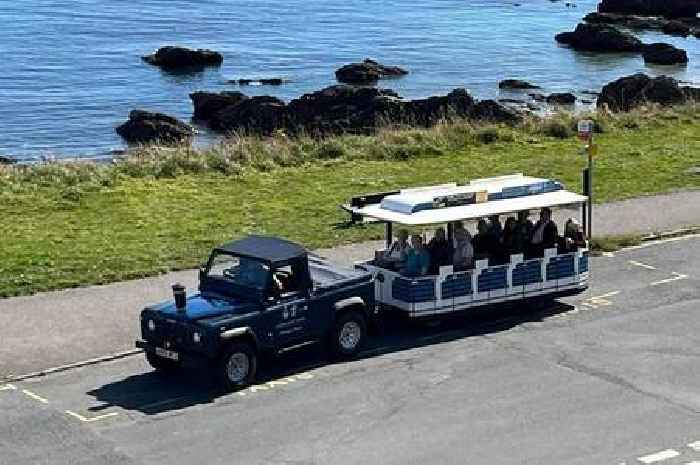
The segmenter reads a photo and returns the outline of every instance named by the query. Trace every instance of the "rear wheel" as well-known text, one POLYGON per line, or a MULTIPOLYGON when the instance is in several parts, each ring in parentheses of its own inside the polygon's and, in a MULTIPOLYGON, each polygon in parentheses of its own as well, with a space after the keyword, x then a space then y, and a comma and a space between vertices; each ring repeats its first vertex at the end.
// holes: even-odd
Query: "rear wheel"
POLYGON ((364 315, 358 311, 350 311, 341 315, 336 321, 334 330, 331 336, 331 346, 334 354, 340 357, 347 358, 355 356, 361 350, 366 338, 366 321, 364 315))
POLYGON ((255 351, 251 345, 244 342, 234 343, 228 346, 220 358, 217 365, 217 374, 221 385, 228 391, 238 390, 246 387, 254 382, 257 369, 257 357, 255 351))
POLYGON ((165 374, 170 374, 175 372, 179 370, 181 366, 180 362, 163 358, 151 352, 146 352, 145 354, 147 362, 154 368, 157 372, 165 374))

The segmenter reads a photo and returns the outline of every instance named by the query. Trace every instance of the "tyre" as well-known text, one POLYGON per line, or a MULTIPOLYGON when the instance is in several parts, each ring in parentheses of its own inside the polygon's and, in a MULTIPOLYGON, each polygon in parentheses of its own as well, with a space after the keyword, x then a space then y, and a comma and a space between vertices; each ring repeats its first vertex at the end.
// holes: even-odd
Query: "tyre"
POLYGON ((219 381, 223 388, 228 391, 233 391, 242 389, 253 383, 255 379, 257 367, 257 356, 253 347, 249 344, 244 342, 230 344, 219 359, 216 368, 219 381))
POLYGON ((366 328, 367 328, 365 316, 361 313, 357 311, 349 311, 349 312, 341 314, 335 323, 330 342, 331 348, 335 356, 342 358, 349 358, 358 354, 364 344, 366 337, 366 328))
POLYGON ((145 355, 147 361, 153 369, 160 373, 167 374, 171 374, 177 371, 181 368, 181 364, 179 362, 163 358, 151 352, 146 352, 145 355))

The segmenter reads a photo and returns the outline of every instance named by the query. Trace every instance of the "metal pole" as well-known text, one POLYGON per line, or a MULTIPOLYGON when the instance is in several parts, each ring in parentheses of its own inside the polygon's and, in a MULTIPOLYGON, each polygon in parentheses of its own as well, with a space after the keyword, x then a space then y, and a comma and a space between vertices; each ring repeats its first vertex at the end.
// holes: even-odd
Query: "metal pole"
MULTIPOLYGON (((583 231, 587 236, 588 232, 588 226, 587 228, 588 220, 588 200, 582 204, 581 208, 582 228, 583 231)), ((588 198, 589 192, 589 180, 588 169, 584 168, 582 171, 582 194, 588 198)))
POLYGON ((592 231, 593 209, 593 161, 594 143, 593 132, 592 130, 589 138, 588 153, 588 191, 589 189, 588 198, 588 224, 587 222, 588 229, 587 236, 589 240, 592 238, 592 231))
POLYGON ((386 248, 390 250, 393 241, 392 232, 392 223, 387 221, 386 226, 386 233, 385 231, 386 238, 385 236, 386 242, 386 248))

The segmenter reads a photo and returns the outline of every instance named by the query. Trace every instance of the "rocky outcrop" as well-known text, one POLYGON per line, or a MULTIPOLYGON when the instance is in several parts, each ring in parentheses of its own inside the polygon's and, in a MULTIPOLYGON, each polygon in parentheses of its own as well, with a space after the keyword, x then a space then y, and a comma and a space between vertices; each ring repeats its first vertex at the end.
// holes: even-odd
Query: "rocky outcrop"
POLYGON ((643 56, 645 63, 649 63, 663 65, 667 65, 684 64, 688 62, 688 58, 687 54, 684 50, 679 49, 672 45, 664 43, 654 43, 645 45, 643 51, 643 56))
POLYGON ((257 96, 241 100, 236 104, 224 108, 215 114, 209 123, 212 128, 220 132, 244 131, 268 135, 276 131, 287 127, 289 121, 287 105, 280 99, 269 96, 257 96))
POLYGON ((546 97, 546 102, 550 104, 557 105, 574 105, 577 99, 574 94, 568 93, 553 93, 546 97))
POLYGON ((145 62, 162 68, 168 70, 200 69, 209 66, 219 66, 223 61, 223 56, 219 53, 215 51, 204 49, 200 49, 194 50, 182 47, 174 46, 166 46, 159 49, 154 53, 150 55, 142 57, 145 62))
POLYGON ((593 51, 598 52, 639 52, 642 48, 642 42, 630 34, 619 30, 615 27, 603 24, 592 24, 580 23, 573 32, 566 32, 557 34, 555 38, 557 42, 567 45, 577 50, 593 51))
POLYGON ((660 30, 670 21, 666 19, 655 17, 647 17, 635 15, 628 15, 613 13, 608 13, 592 12, 585 16, 584 19, 587 23, 610 24, 619 25, 630 29, 649 30, 660 30))
POLYGON ((370 59, 366 59, 362 62, 358 63, 351 63, 340 68, 335 72, 336 78, 341 83, 366 85, 375 83, 380 79, 386 77, 398 77, 408 74, 408 70, 395 66, 386 66, 370 59))
POLYGON ((503 89, 528 90, 529 89, 538 89, 541 87, 530 83, 526 81, 515 79, 506 79, 498 83, 500 89, 503 89))
POLYGON ((367 88, 361 88, 345 85, 334 85, 321 90, 303 95, 289 102, 289 110, 293 124, 298 130, 302 130, 315 135, 339 133, 343 132, 362 133, 370 132, 376 127, 384 123, 402 118, 403 103, 395 92, 387 89, 367 88))
POLYGON ((190 99, 192 100, 194 109, 194 119, 205 121, 212 119, 219 111, 226 107, 234 105, 249 97, 240 92, 234 91, 225 91, 220 93, 204 92, 195 92, 190 94, 190 99))
POLYGON ((693 19, 700 11, 700 3, 696 0, 602 0, 598 7, 598 11, 602 13, 616 13, 655 16, 664 16, 670 18, 688 17, 693 19))
POLYGON ((522 116, 514 110, 504 106, 493 100, 483 100, 476 103, 470 112, 469 117, 473 119, 486 121, 512 124, 522 120, 522 116))
POLYGON ((667 22, 662 26, 662 30, 665 34, 686 37, 691 34, 691 29, 688 25, 681 21, 673 20, 667 22))
POLYGON ((304 95, 287 103, 273 97, 247 97, 239 93, 227 93, 215 94, 204 92, 196 92, 191 95, 197 117, 215 130, 224 132, 242 130, 264 134, 269 134, 280 129, 293 133, 303 132, 314 135, 345 133, 370 133, 380 126, 388 124, 408 124, 428 127, 444 119, 455 117, 481 119, 509 123, 520 121, 521 115, 493 101, 476 102, 466 89, 456 89, 446 95, 408 101, 404 101, 393 91, 386 89, 345 85, 337 85, 304 95))
POLYGON ((688 87, 682 87, 675 79, 665 76, 653 78, 640 73, 634 75, 621 78, 604 86, 597 103, 599 108, 606 107, 612 111, 628 111, 636 107, 649 103, 654 103, 662 105, 672 105, 684 103, 693 100, 697 100, 700 96, 700 90, 688 87))
POLYGON ((187 124, 173 117, 160 113, 156 113, 140 110, 132 110, 129 115, 129 120, 116 128, 116 132, 129 143, 147 143, 176 144, 188 141, 194 134, 194 130, 187 124))
POLYGON ((0 155, 0 165, 7 165, 14 164, 18 161, 17 160, 11 157, 0 155))

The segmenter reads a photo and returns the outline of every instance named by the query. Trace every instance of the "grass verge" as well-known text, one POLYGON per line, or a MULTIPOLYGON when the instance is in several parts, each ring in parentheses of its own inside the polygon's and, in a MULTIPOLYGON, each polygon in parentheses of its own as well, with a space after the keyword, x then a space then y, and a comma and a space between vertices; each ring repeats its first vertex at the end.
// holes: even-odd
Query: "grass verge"
MULTIPOLYGON (((386 129, 373 136, 342 136, 321 140, 303 138, 291 140, 282 135, 271 138, 237 137, 208 149, 146 147, 134 151, 125 159, 112 165, 76 164, 52 164, 29 167, 0 167, 0 234, 4 245, 0 249, 0 297, 142 277, 172 270, 193 267, 203 260, 212 246, 249 232, 277 234, 315 248, 382 237, 379 226, 346 227, 346 215, 336 207, 355 194, 401 187, 455 181, 519 172, 561 180, 573 190, 579 190, 581 170, 586 162, 574 133, 575 121, 571 115, 559 115, 547 120, 529 120, 517 127, 473 124, 455 120, 430 129, 386 129)), ((700 165, 700 113, 695 105, 663 110, 652 108, 625 115, 595 115, 603 132, 596 137, 601 149, 596 161, 595 199, 600 202, 700 186, 700 176, 691 174, 688 169, 700 165)))

